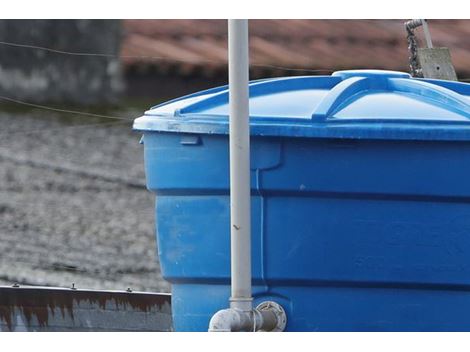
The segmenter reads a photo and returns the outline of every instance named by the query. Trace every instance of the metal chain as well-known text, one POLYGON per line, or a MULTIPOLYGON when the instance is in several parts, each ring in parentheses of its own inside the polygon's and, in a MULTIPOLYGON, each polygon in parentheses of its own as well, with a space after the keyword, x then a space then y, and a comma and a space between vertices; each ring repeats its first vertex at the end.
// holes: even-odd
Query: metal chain
POLYGON ((410 54, 409 58, 410 74, 414 77, 423 77, 422 69, 419 64, 417 51, 418 47, 416 36, 414 31, 417 26, 422 25, 415 20, 411 21, 405 22, 405 27, 407 34, 408 49, 410 54))
POLYGON ((416 19, 405 22, 405 27, 407 34, 408 49, 410 54, 409 59, 410 72, 413 77, 418 77, 422 78, 423 76, 422 69, 419 63, 418 56, 418 46, 417 39, 415 33, 415 29, 423 24, 423 20, 419 19, 416 19))

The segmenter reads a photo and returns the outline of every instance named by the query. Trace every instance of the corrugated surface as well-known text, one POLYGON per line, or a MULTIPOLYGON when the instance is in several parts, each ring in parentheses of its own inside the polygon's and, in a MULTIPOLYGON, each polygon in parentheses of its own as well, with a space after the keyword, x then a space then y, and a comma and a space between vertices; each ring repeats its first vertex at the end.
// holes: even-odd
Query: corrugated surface
MULTIPOLYGON (((139 143, 140 135, 132 130, 130 122, 118 123, 80 117, 68 117, 54 112, 22 111, 16 113, 4 112, 0 113, 0 121, 3 127, 0 155, 0 285, 11 285, 16 282, 22 285, 70 287, 73 283, 80 289, 125 290, 129 287, 136 291, 169 292, 169 284, 162 279, 155 243, 153 204, 152 195, 144 188, 145 180, 142 147, 139 143)), ((142 111, 132 110, 115 112, 119 116, 137 116, 142 111)))
POLYGON ((100 291, 37 287, 0 287, 0 331, 172 331, 171 304, 171 294, 161 294, 134 292, 100 291))
MULTIPOLYGON (((405 20, 250 20, 250 52, 253 75, 276 74, 284 72, 274 67, 264 67, 255 65, 272 65, 296 68, 321 69, 332 70, 358 68, 376 68, 408 71, 408 56, 406 36, 403 25, 405 20)), ((151 66, 163 71, 175 70, 180 74, 200 74, 209 76, 226 71, 227 28, 226 20, 124 20, 124 40, 122 48, 123 61, 126 68, 151 66), (164 56, 168 60, 157 60, 150 58, 125 58, 126 55, 164 56)), ((430 20, 430 29, 435 46, 450 47, 454 64, 461 78, 470 73, 468 62, 470 62, 470 20, 430 20)), ((422 35, 418 28, 418 36, 422 35)))

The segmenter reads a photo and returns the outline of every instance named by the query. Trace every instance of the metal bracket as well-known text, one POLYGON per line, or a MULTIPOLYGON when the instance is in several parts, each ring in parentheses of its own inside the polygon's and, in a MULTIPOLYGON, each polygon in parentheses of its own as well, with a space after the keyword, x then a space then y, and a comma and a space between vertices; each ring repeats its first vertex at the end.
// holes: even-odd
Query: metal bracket
POLYGON ((405 26, 407 33, 408 46, 410 53, 410 68, 412 76, 417 77, 457 81, 457 76, 451 60, 450 52, 448 48, 434 48, 428 26, 427 20, 421 19, 406 21, 405 26), (414 30, 422 25, 427 47, 428 48, 418 48, 414 30))

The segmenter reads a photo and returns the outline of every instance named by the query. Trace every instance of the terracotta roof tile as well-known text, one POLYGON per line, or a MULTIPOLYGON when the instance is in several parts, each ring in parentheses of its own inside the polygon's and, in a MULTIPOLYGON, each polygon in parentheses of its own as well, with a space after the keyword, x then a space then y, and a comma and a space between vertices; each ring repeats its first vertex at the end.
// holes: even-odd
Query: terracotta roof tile
MULTIPOLYGON (((277 69, 270 66, 281 66, 294 68, 325 69, 331 70, 353 68, 379 68, 397 70, 408 70, 408 56, 406 36, 404 28, 404 20, 250 20, 250 61, 259 65, 253 66, 253 70, 261 70, 262 74, 279 73, 277 69)), ((170 64, 178 69, 181 74, 193 72, 190 67, 197 67, 199 72, 210 75, 216 72, 225 72, 227 63, 227 20, 124 20, 125 36, 122 48, 124 66, 152 65, 159 69, 165 69, 170 64), (158 60, 150 58, 129 58, 124 55, 163 56, 166 60, 158 60)), ((430 30, 435 46, 450 47, 454 64, 459 74, 470 75, 470 42, 468 38, 470 34, 470 20, 430 20, 430 30)), ((419 28, 417 33, 421 43, 425 43, 419 28)))

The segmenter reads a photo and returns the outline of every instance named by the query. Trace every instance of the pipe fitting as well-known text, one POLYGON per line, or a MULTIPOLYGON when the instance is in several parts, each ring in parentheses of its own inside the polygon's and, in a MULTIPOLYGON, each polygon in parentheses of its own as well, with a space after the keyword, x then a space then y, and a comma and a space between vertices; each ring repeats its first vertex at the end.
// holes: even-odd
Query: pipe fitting
POLYGON ((277 332, 284 330, 287 322, 286 315, 284 309, 278 304, 275 302, 267 301, 260 304, 254 309, 246 311, 236 308, 231 308, 218 311, 211 319, 209 325, 209 332, 239 332, 243 331, 248 332, 266 331, 277 332))
POLYGON ((228 308, 230 309, 219 310, 211 319, 209 325, 209 332, 221 332, 244 331, 250 331, 251 323, 250 314, 251 316, 251 311, 243 311, 239 309, 235 308, 228 308))
POLYGON ((262 329, 255 330, 258 331, 280 332, 284 331, 287 323, 287 316, 283 307, 279 304, 273 301, 266 301, 261 303, 256 307, 255 311, 259 312, 262 317, 262 329))

